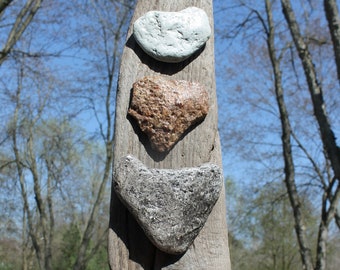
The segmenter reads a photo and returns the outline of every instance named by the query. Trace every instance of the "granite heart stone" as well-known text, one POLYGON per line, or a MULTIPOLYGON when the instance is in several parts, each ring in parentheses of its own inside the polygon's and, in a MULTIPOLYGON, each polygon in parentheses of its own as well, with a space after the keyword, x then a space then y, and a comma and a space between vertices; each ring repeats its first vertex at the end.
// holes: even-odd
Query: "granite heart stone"
POLYGON ((211 164, 204 164, 200 167, 177 169, 179 170, 165 169, 149 169, 141 162, 133 156, 126 156, 119 161, 115 170, 113 184, 115 190, 119 198, 132 214, 140 225, 151 242, 162 251, 172 254, 181 254, 187 250, 201 230, 218 198, 221 190, 223 179, 221 170, 217 165, 211 164))
POLYGON ((135 21, 133 31, 135 39, 142 49, 150 56, 160 61, 174 63, 181 62, 190 56, 204 45, 211 35, 211 30, 207 14, 201 9, 194 7, 190 7, 178 12, 172 12, 150 11, 135 21))
POLYGON ((203 120, 207 114, 209 109, 209 97, 207 91, 199 83, 180 80, 168 80, 163 77, 157 76, 146 77, 138 81, 133 84, 132 95, 128 114, 136 119, 141 130, 148 136, 152 148, 160 152, 165 152, 170 150, 171 148, 191 126, 203 120))

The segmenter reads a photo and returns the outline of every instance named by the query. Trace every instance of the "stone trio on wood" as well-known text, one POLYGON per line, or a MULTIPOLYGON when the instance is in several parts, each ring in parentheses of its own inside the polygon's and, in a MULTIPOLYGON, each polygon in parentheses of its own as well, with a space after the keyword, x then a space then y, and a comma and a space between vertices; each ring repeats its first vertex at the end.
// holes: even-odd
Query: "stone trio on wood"
MULTIPOLYGON (((218 198, 222 187, 223 177, 221 168, 213 164, 204 164, 196 168, 168 169, 149 169, 138 159, 130 155, 121 158, 114 172, 114 188, 118 196, 140 225, 151 242, 159 249, 170 254, 180 254, 185 252, 190 246, 203 227, 210 213, 218 198)), ((170 80, 162 76, 151 76, 142 78, 133 84, 130 106, 128 112, 137 122, 140 130, 146 134, 152 149, 161 153, 168 153, 176 144, 191 128, 204 120, 209 110, 209 94, 199 82, 192 82, 181 80, 170 80)), ((168 12, 152 11, 148 12, 134 23, 134 29, 133 33, 136 41, 145 53, 157 60, 167 63, 178 63, 188 58, 203 47, 211 34, 208 17, 203 10, 195 7, 190 7, 178 12, 168 12)))

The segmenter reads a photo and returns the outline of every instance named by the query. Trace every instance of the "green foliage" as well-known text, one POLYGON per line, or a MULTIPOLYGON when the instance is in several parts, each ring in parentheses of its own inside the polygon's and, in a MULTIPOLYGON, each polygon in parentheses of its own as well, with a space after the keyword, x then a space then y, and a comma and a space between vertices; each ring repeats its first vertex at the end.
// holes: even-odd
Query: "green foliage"
MULTIPOLYGON (((59 247, 55 247, 60 251, 55 253, 55 259, 53 265, 53 270, 72 270, 76 261, 78 252, 80 246, 81 240, 81 230, 78 224, 72 223, 68 227, 63 229, 60 233, 61 233, 61 239, 59 247)), ((90 258, 84 270, 89 270, 106 269, 108 264, 107 263, 106 239, 101 239, 103 240, 101 244, 94 254, 87 254, 90 258)), ((94 240, 90 245, 89 250, 92 250, 94 247, 94 240)))
POLYGON ((20 249, 20 245, 13 239, 1 239, 0 242, 0 270, 16 270, 20 268, 21 259, 18 252, 20 249))
POLYGON ((107 253, 106 245, 102 245, 98 251, 96 253, 91 259, 88 264, 86 270, 93 270, 102 269, 106 269, 108 268, 108 264, 107 253))
POLYGON ((70 224, 69 228, 63 233, 61 245, 60 250, 61 248, 61 253, 60 258, 57 259, 55 263, 55 270, 71 270, 75 262, 76 258, 77 251, 78 251, 81 239, 81 233, 77 224, 70 224))
MULTIPOLYGON (((233 269, 240 270, 260 270, 267 269, 296 270, 301 269, 299 250, 295 237, 294 222, 289 201, 283 183, 268 183, 260 188, 255 189, 249 185, 247 186, 242 186, 229 179, 226 184, 227 194, 227 201, 233 203, 228 204, 228 210, 230 254, 233 269)), ((309 239, 315 239, 316 230, 315 232, 316 218, 308 208, 304 211, 309 239)), ((311 202, 305 198, 304 205, 312 206, 311 202)))

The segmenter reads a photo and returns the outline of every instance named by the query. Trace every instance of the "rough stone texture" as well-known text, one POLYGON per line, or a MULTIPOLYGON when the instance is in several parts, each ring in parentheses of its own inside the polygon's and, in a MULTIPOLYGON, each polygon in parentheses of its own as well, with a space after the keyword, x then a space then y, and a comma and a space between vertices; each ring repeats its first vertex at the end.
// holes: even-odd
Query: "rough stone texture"
POLYGON ((211 29, 209 24, 209 20, 206 13, 201 9, 194 7, 190 7, 178 12, 170 12, 152 11, 148 12, 134 23, 134 35, 137 42, 146 53, 157 60, 165 62, 174 62, 174 63, 183 61, 204 45, 211 35, 211 29))
POLYGON ((223 179, 221 170, 217 165, 211 164, 205 164, 199 167, 178 169, 179 170, 165 169, 149 169, 141 162, 132 156, 126 156, 121 159, 115 171, 114 178, 114 188, 119 197, 136 219, 150 240, 162 251, 172 254, 179 254, 185 252, 192 243, 205 223, 220 194, 223 179))
POLYGON ((177 142, 189 127, 203 120, 207 114, 209 109, 209 96, 205 89, 198 83, 181 80, 168 80, 163 77, 157 76, 145 77, 133 84, 132 97, 130 106, 128 113, 137 120, 140 128, 149 138, 152 148, 161 152, 169 151, 173 145, 177 142))

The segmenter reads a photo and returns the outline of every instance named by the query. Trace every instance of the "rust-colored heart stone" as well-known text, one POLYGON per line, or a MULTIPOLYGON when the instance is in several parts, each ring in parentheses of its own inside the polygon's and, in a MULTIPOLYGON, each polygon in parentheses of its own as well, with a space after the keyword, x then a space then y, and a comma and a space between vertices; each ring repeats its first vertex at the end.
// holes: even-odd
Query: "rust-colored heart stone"
POLYGON ((131 104, 127 113, 136 119, 141 130, 148 136, 152 148, 160 152, 165 152, 170 150, 173 146, 191 126, 203 120, 207 114, 209 109, 209 97, 207 91, 199 83, 180 80, 168 80, 160 76, 152 76, 141 79, 133 84, 131 104))

